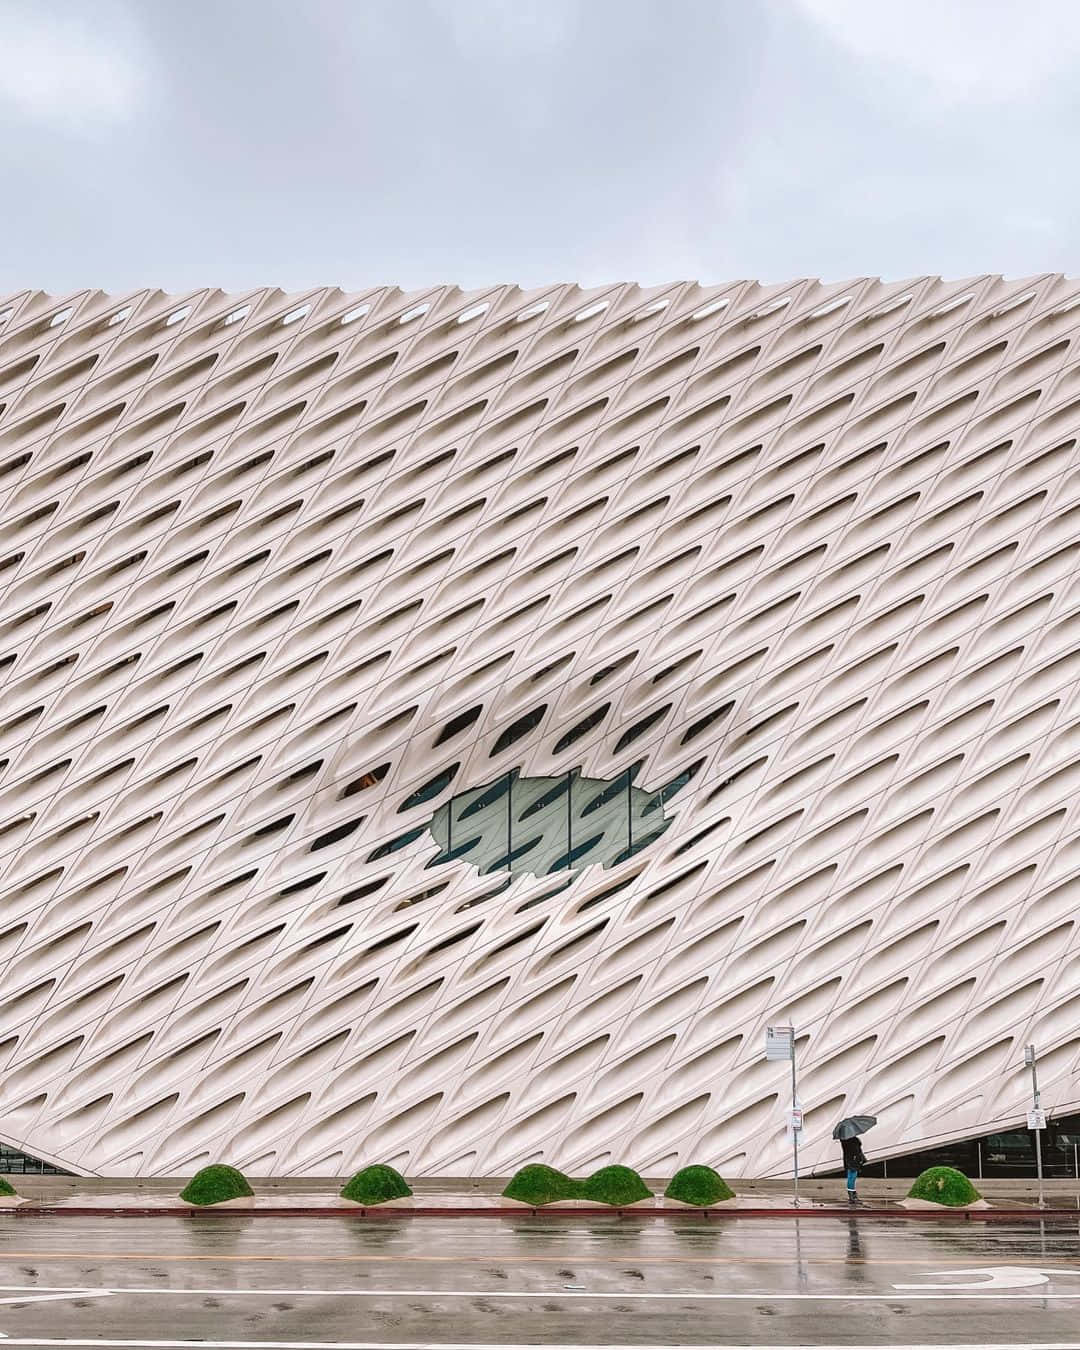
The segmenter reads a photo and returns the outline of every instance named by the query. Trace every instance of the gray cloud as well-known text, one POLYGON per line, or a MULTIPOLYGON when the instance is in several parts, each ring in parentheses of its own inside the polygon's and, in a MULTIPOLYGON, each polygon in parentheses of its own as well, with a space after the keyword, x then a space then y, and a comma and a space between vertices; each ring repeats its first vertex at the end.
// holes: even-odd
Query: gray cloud
POLYGON ((150 58, 126 12, 104 6, 101 13, 109 20, 103 32, 91 10, 0 5, 0 111, 6 127, 29 138, 55 131, 76 141, 103 136, 137 117, 145 92, 150 58))
POLYGON ((846 0, 155 0, 0 0, 0 179, 4 194, 0 288, 48 288, 221 285, 400 284, 578 281, 702 279, 941 273, 1075 271, 1080 215, 1072 164, 1079 110, 1072 71, 1080 54, 1080 6, 1064 0, 846 0))

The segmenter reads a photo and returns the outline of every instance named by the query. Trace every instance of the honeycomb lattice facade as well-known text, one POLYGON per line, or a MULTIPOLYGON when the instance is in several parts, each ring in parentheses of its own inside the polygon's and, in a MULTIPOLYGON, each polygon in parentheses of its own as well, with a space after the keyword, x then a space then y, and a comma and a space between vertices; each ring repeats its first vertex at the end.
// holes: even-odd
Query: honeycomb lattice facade
POLYGON ((703 1161, 735 1176, 786 1170, 786 1066, 763 1059, 765 1022, 792 1020, 798 1029, 807 1167, 838 1163, 830 1126, 849 1111, 877 1113, 873 1150, 884 1154, 1022 1119, 1028 1097, 1021 1045, 1038 1043, 1045 1103, 1078 1110, 1080 783, 1080 282, 1001 281, 639 287, 343 292, 48 297, 28 291, 0 301, 1 705, 0 735, 0 1140, 79 1172, 179 1174, 212 1157, 260 1174, 339 1174, 376 1159, 416 1174, 501 1174, 537 1158, 580 1173, 613 1159, 655 1174, 703 1161), (530 843, 525 807, 506 806, 507 843, 469 844, 449 807, 503 781, 527 786, 546 843, 530 843), (629 847, 617 850, 620 815, 605 797, 605 854, 590 860, 588 800, 622 783, 629 847))

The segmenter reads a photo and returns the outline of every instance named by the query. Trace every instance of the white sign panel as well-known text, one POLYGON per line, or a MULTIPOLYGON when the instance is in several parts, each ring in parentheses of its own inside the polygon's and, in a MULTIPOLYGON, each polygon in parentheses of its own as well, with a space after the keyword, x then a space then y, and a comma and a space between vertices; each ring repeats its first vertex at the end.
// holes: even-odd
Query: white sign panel
POLYGON ((794 1035, 794 1028, 790 1026, 766 1027, 766 1060, 785 1060, 790 1061, 793 1057, 794 1035))
POLYGON ((1034 1131, 1046 1129, 1046 1111, 1039 1109, 1032 1109, 1027 1114, 1027 1128, 1034 1131))

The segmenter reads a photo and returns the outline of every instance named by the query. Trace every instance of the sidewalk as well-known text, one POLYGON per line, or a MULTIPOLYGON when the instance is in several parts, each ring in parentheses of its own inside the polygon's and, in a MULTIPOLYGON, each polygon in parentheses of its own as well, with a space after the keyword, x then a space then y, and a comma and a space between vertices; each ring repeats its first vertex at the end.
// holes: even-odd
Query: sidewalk
POLYGON ((24 1203, 0 1212, 21 1218, 60 1213, 66 1216, 186 1216, 191 1214, 272 1217, 364 1217, 390 1213, 404 1217, 511 1217, 527 1215, 629 1216, 670 1217, 707 1214, 711 1217, 791 1217, 796 1214, 823 1217, 959 1218, 1080 1217, 1080 1187, 1073 1179, 1044 1182, 1045 1207, 1039 1211, 1033 1179, 994 1179, 976 1183, 991 1208, 972 1210, 910 1210, 900 1206, 912 1179, 867 1180, 860 1185, 861 1206, 854 1211, 848 1206, 842 1179, 800 1179, 799 1208, 794 1209, 791 1180, 732 1178, 736 1200, 705 1211, 685 1207, 663 1199, 664 1180, 646 1180, 655 1197, 620 1211, 579 1201, 536 1210, 501 1197, 508 1178, 423 1178, 411 1181, 413 1197, 365 1210, 340 1199, 338 1194, 345 1178, 250 1178, 254 1200, 200 1210, 179 1201, 186 1178, 109 1179, 26 1175, 10 1177, 24 1203))

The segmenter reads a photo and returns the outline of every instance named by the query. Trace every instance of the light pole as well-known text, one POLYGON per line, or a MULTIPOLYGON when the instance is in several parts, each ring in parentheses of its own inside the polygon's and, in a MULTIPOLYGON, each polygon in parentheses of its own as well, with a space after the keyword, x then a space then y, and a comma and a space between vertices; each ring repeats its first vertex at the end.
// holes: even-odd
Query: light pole
POLYGON ((1032 1110, 1028 1114, 1028 1128, 1034 1131, 1035 1137, 1037 1177, 1038 1181, 1038 1204, 1041 1209, 1044 1205, 1043 1178, 1041 1147, 1041 1133, 1045 1125, 1045 1115, 1041 1109, 1037 1073, 1037 1059, 1036 1048, 1033 1044, 1025 1045, 1024 1056, 1024 1064, 1031 1069, 1033 1104, 1032 1110))

